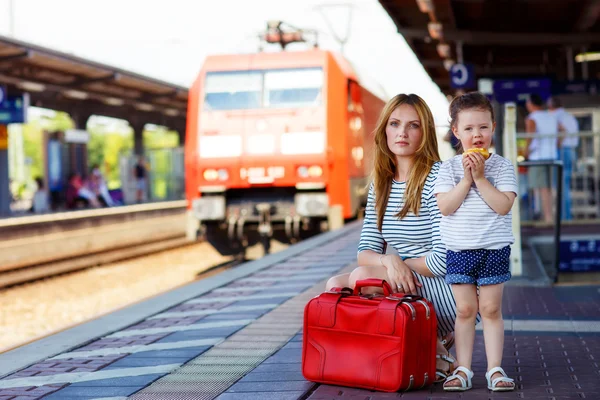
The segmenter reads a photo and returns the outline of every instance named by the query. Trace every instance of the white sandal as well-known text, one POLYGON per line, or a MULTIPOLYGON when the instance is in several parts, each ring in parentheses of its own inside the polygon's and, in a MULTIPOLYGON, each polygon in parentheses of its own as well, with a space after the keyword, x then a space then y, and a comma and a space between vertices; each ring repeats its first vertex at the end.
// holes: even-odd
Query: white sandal
POLYGON ((504 370, 500 367, 494 367, 485 374, 486 379, 487 381, 487 385, 489 390, 494 392, 501 391, 513 391, 515 388, 515 384, 514 379, 508 377, 504 370), (500 372, 503 376, 498 378, 496 378, 491 381, 491 378, 496 372, 500 372), (496 386, 500 382, 505 382, 512 383, 512 386, 496 386))
POLYGON ((436 367, 436 378, 435 383, 445 382, 445 380, 449 377, 449 373, 453 370, 456 360, 449 354, 436 354, 436 365, 438 359, 442 360, 448 363, 448 369, 441 369, 436 367))
POLYGON ((464 391, 468 390, 472 388, 472 384, 473 372, 465 367, 460 366, 455 369, 452 375, 448 377, 444 383, 443 390, 446 391, 464 391), (461 386, 446 386, 445 384, 450 381, 455 379, 459 379, 461 386), (459 372, 463 372, 467 378, 466 380, 457 373, 459 372))

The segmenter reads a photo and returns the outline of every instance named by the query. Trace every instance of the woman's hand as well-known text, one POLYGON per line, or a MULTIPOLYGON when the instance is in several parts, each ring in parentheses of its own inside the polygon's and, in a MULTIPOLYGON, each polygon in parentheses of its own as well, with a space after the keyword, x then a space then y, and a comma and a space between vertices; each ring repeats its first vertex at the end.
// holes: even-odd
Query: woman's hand
POLYGON ((400 292, 410 294, 417 294, 416 288, 421 286, 413 272, 399 256, 395 254, 386 254, 381 260, 387 271, 388 281, 395 292, 400 292))
POLYGON ((485 160, 481 154, 477 153, 469 153, 467 156, 471 171, 473 180, 476 183, 482 179, 485 179, 484 172, 485 164, 485 160))

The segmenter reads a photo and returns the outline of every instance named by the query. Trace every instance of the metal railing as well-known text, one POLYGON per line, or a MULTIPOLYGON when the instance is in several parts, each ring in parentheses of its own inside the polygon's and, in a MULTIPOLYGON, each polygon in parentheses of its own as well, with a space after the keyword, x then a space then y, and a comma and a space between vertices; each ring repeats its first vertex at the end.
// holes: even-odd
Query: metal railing
MULTIPOLYGON (((581 132, 576 134, 564 134, 564 133, 548 135, 525 133, 517 133, 518 147, 519 153, 523 154, 526 148, 526 139, 535 138, 561 139, 568 137, 578 137, 578 144, 573 149, 573 157, 556 158, 563 163, 564 169, 563 183, 569 186, 563 187, 564 193, 563 200, 555 203, 557 207, 563 207, 562 219, 585 220, 592 218, 600 219, 600 132, 581 132), (563 201, 570 202, 570 207, 564 207, 563 201), (570 209, 570 215, 565 215, 564 209, 570 209)), ((556 179, 553 179, 553 186, 556 187, 556 179)), ((526 221, 530 215, 525 215, 526 221)))
POLYGON ((563 196, 563 165, 562 161, 555 160, 557 161, 525 161, 517 163, 519 167, 523 167, 530 168, 530 167, 539 168, 546 167, 550 177, 552 168, 557 170, 556 191, 556 200, 554 228, 554 271, 555 269, 554 282, 556 283, 558 278, 560 258, 560 246, 561 224, 562 207, 558 206, 562 204, 563 196))

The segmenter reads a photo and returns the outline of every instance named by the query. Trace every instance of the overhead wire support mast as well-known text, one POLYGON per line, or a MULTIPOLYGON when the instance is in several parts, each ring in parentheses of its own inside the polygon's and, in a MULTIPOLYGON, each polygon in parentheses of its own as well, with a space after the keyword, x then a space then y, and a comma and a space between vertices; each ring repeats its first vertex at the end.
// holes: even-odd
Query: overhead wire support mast
POLYGON ((265 33, 259 34, 259 39, 267 43, 274 44, 279 44, 284 51, 286 46, 292 43, 306 43, 307 39, 306 34, 314 36, 312 42, 314 47, 318 47, 318 33, 316 30, 308 29, 300 29, 279 20, 272 20, 267 22, 267 30, 265 33))

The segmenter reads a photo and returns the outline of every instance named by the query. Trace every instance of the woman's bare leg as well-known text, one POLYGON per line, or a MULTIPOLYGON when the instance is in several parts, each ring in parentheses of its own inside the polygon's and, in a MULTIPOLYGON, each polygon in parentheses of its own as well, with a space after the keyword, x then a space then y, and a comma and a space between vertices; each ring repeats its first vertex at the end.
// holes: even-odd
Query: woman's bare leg
POLYGON ((330 290, 335 287, 353 287, 349 285, 349 281, 350 273, 345 273, 347 274, 342 274, 334 276, 327 281, 326 286, 326 290, 330 290))
MULTIPOLYGON (((353 270, 350 274, 349 281, 350 286, 348 287, 354 288, 358 280, 368 279, 372 278, 386 280, 388 279, 387 275, 387 271, 385 267, 381 266, 382 267, 358 267, 353 270)), ((381 293, 383 292, 382 288, 371 287, 360 290, 364 294, 370 294, 381 293)))
MULTIPOLYGON (((348 287, 353 288, 358 280, 371 278, 382 279, 388 279, 385 267, 357 267, 350 273, 343 274, 334 276, 327 281, 326 290, 329 290, 334 287, 348 287)), ((381 293, 383 289, 373 288, 365 288, 362 293, 381 293)))

